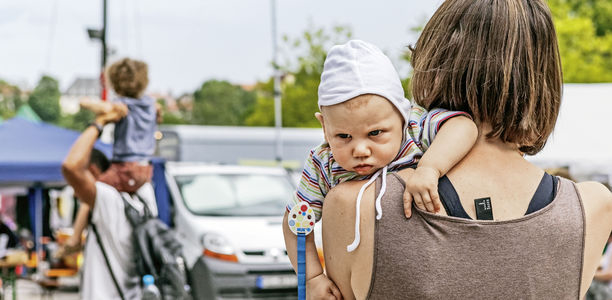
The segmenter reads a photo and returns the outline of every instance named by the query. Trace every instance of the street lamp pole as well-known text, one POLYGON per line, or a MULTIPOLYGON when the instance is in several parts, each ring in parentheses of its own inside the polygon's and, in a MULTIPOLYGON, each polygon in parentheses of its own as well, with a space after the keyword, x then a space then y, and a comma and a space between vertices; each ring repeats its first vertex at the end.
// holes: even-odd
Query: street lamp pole
POLYGON ((277 52, 278 50, 276 28, 277 23, 276 14, 276 0, 271 0, 271 27, 273 50, 273 57, 274 79, 274 103, 276 140, 275 154, 277 163, 282 164, 282 145, 281 134, 282 122, 281 85, 280 72, 277 59, 277 52))
POLYGON ((107 30, 107 0, 103 0, 103 26, 101 32, 101 41, 102 45, 101 58, 101 72, 100 76, 101 90, 101 97, 102 101, 107 101, 107 92, 105 79, 104 72, 106 64, 107 56, 107 46, 106 42, 107 30))

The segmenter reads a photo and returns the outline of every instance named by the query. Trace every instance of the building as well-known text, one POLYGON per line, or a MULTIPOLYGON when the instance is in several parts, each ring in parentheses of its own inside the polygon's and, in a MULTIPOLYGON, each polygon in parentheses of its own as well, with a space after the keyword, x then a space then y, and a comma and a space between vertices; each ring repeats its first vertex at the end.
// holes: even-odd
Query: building
POLYGON ((79 101, 85 99, 100 99, 100 82, 98 78, 77 77, 71 85, 65 91, 60 98, 60 104, 62 112, 68 114, 73 114, 79 111, 79 101))

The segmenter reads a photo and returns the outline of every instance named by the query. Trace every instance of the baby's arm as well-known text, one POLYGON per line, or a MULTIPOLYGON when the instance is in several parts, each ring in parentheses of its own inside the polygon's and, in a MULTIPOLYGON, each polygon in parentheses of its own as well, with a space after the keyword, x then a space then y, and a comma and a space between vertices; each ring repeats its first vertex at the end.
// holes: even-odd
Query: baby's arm
POLYGON ((92 111, 95 115, 106 114, 111 114, 115 116, 119 119, 125 117, 128 112, 128 108, 126 104, 120 103, 108 102, 106 101, 92 100, 85 99, 80 101, 80 107, 92 111))
MULTIPOLYGON (((336 299, 342 299, 340 291, 332 281, 324 274, 322 265, 319 260, 318 254, 315 243, 315 232, 313 232, 306 236, 306 293, 309 299, 328 299, 332 297, 336 299)), ((289 228, 287 223, 288 219, 288 212, 286 212, 283 221, 283 231, 287 252, 294 269, 297 273, 297 237, 289 228)))
POLYGON ((432 212, 439 212, 441 205, 437 189, 439 178, 444 175, 468 153, 476 141, 478 134, 477 128, 472 120, 465 116, 459 115, 443 121, 443 125, 435 135, 435 140, 431 144, 420 160, 416 169, 412 177, 406 184, 406 189, 404 195, 404 208, 406 217, 410 217, 411 213, 411 203, 414 199, 415 204, 418 208, 432 212))
MULTIPOLYGON (((320 209, 323 201, 328 191, 328 185, 323 179, 323 162, 329 158, 329 148, 320 146, 312 150, 306 161, 299 184, 295 195, 292 199, 288 208, 293 206, 306 199, 311 203, 311 207, 315 212, 315 219, 319 219, 321 215, 320 209)), ((318 256, 314 238, 315 232, 313 232, 306 237, 306 293, 309 299, 328 299, 330 298, 341 299, 341 295, 339 290, 333 282, 324 274, 322 266, 318 256)), ((283 220, 283 231, 287 252, 294 269, 297 271, 297 236, 289 229, 288 222, 288 209, 283 220)))

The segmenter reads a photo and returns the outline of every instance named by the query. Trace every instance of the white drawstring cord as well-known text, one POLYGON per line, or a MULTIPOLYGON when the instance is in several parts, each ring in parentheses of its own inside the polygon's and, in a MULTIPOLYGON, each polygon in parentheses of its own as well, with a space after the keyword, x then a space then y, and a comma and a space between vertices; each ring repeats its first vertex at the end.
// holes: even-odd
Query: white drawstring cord
POLYGON ((375 205, 377 213, 377 217, 378 221, 382 216, 381 199, 386 189, 386 185, 387 165, 384 168, 376 172, 370 179, 367 183, 362 186, 358 194, 356 204, 355 236, 354 241, 349 245, 347 247, 347 252, 351 252, 355 250, 359 246, 360 242, 360 234, 359 230, 360 224, 360 203, 364 192, 367 187, 373 182, 382 174, 383 176, 382 180, 383 180, 380 192, 375 202, 375 205))
POLYGON ((376 219, 379 220, 382 218, 382 214, 381 199, 386 190, 386 188, 387 166, 385 166, 382 171, 382 181, 381 188, 375 202, 375 206, 377 213, 376 219))

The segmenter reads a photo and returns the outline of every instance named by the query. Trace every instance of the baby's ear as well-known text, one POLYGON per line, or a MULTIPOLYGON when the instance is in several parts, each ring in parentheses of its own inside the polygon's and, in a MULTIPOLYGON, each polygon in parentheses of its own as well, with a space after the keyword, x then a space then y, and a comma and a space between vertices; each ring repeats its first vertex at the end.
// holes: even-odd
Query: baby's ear
POLYGON ((318 112, 316 112, 315 115, 316 119, 319 121, 324 132, 324 136, 327 141, 326 134, 324 123, 324 119, 322 113, 318 112))
POLYGON ((319 121, 322 127, 324 128, 324 121, 323 116, 320 112, 316 112, 315 114, 315 118, 319 121))

